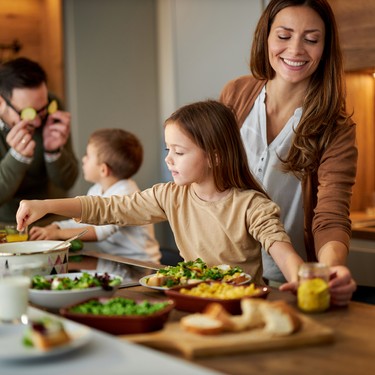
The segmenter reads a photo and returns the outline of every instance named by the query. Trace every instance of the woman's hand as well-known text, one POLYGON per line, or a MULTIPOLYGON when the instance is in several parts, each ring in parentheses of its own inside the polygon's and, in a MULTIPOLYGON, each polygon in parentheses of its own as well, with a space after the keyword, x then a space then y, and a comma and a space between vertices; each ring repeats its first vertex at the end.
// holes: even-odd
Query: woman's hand
MULTIPOLYGON (((330 266, 330 277, 329 286, 331 298, 331 304, 338 306, 344 306, 349 303, 356 288, 356 284, 352 277, 350 272, 348 268, 344 266, 330 266)), ((298 282, 290 282, 282 284, 279 288, 280 291, 289 291, 296 294, 298 286, 298 282)))
POLYGON ((354 292, 357 287, 356 283, 352 277, 350 271, 347 267, 343 266, 331 266, 330 268, 331 278, 329 284, 330 291, 331 295, 331 304, 339 306, 343 306, 347 305, 350 301, 354 292))

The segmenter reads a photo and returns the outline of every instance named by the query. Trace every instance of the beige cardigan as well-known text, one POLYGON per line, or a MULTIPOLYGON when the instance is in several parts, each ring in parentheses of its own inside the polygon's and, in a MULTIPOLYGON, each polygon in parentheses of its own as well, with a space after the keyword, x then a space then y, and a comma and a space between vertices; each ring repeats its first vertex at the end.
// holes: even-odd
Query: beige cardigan
MULTIPOLYGON (((358 153, 356 145, 356 125, 349 119, 348 125, 340 128, 337 136, 325 150, 321 158, 320 165, 316 173, 307 175, 302 181, 302 186, 304 213, 304 230, 307 259, 313 261, 317 259, 316 255, 321 247, 330 241, 339 241, 345 244, 348 249, 351 235, 350 206, 353 186, 355 182, 356 170, 358 153)), ((248 74, 227 83, 221 94, 220 99, 223 103, 233 108, 239 121, 239 127, 243 124, 260 92, 267 82, 258 80, 248 74)))

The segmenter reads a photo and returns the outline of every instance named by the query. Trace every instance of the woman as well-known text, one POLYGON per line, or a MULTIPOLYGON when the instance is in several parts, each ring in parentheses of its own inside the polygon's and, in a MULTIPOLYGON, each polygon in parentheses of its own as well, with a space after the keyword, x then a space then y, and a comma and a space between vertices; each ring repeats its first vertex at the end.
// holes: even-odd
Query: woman
MULTIPOLYGON (((221 101, 234 109, 241 127, 241 135, 244 142, 250 167, 269 195, 281 207, 281 217, 287 231, 291 237, 293 245, 304 259, 325 263, 331 266, 332 278, 330 286, 333 304, 344 305, 348 303, 356 287, 349 271, 345 266, 351 233, 351 223, 349 217, 351 195, 356 173, 357 151, 355 144, 355 125, 345 111, 345 92, 342 59, 334 16, 327 0, 271 0, 260 19, 254 35, 250 65, 252 76, 241 77, 228 83, 221 94, 221 101)), ((263 252, 264 277, 268 279, 283 282, 283 277, 270 257, 263 252)))

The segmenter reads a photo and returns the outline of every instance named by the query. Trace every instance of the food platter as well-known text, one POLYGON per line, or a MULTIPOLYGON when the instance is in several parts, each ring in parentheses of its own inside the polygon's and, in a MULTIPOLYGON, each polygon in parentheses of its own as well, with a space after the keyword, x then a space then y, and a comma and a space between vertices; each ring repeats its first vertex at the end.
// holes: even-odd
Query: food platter
POLYGON ((21 324, 0 324, 0 361, 9 361, 13 362, 35 360, 40 359, 44 359, 74 351, 84 346, 90 341, 92 333, 89 328, 70 321, 65 321, 64 324, 65 329, 71 338, 70 342, 47 351, 43 351, 34 347, 28 347, 23 344, 23 337, 28 326, 21 324))
MULTIPOLYGON (((46 308, 52 309, 56 309, 82 301, 90 298, 107 297, 111 297, 120 285, 113 286, 111 290, 105 290, 101 287, 94 287, 83 289, 55 290, 40 290, 29 288, 29 300, 32 304, 46 308)), ((67 273, 65 274, 61 274, 45 276, 46 279, 50 279, 56 277, 73 279, 82 277, 83 273, 67 273)), ((118 276, 109 274, 110 278, 120 277, 118 276)))
POLYGON ((204 281, 219 281, 236 285, 247 284, 252 280, 251 276, 243 271, 240 267, 223 264, 211 266, 204 262, 201 258, 196 258, 198 259, 187 261, 183 261, 174 266, 165 266, 164 268, 160 268, 156 273, 142 277, 138 282, 143 286, 159 290, 167 290, 173 287, 194 284, 204 281))
MULTIPOLYGON (((152 289, 164 291, 169 290, 177 287, 175 286, 171 287, 163 286, 156 286, 148 285, 147 280, 151 277, 156 276, 156 273, 148 275, 147 275, 143 277, 139 280, 139 284, 142 286, 152 289)), ((244 274, 245 280, 238 283, 235 285, 244 285, 250 282, 252 278, 249 274, 246 273, 244 274)), ((203 280, 189 280, 188 285, 196 284, 205 281, 203 280)))

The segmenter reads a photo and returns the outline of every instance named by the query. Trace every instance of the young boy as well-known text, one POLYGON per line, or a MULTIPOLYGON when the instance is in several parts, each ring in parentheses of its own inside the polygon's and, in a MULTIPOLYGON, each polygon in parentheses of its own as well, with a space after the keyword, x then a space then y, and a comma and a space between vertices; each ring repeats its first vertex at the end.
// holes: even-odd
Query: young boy
MULTIPOLYGON (((114 195, 127 195, 139 191, 137 184, 131 178, 139 169, 143 160, 143 149, 138 137, 122 129, 106 129, 96 130, 89 139, 85 155, 82 160, 82 168, 85 180, 94 184, 88 191, 87 195, 107 197, 114 195)), ((95 226, 77 223, 73 220, 63 220, 44 227, 35 226, 30 229, 29 234, 31 240, 65 240, 81 232, 83 227, 89 231, 80 238, 84 241, 93 241, 90 245, 90 249, 145 261, 159 262, 161 257, 158 243, 155 238, 153 225, 120 227, 116 225, 109 225, 95 226)), ((115 273, 125 277, 129 272, 128 267, 109 261, 98 259, 97 271, 115 273)))

